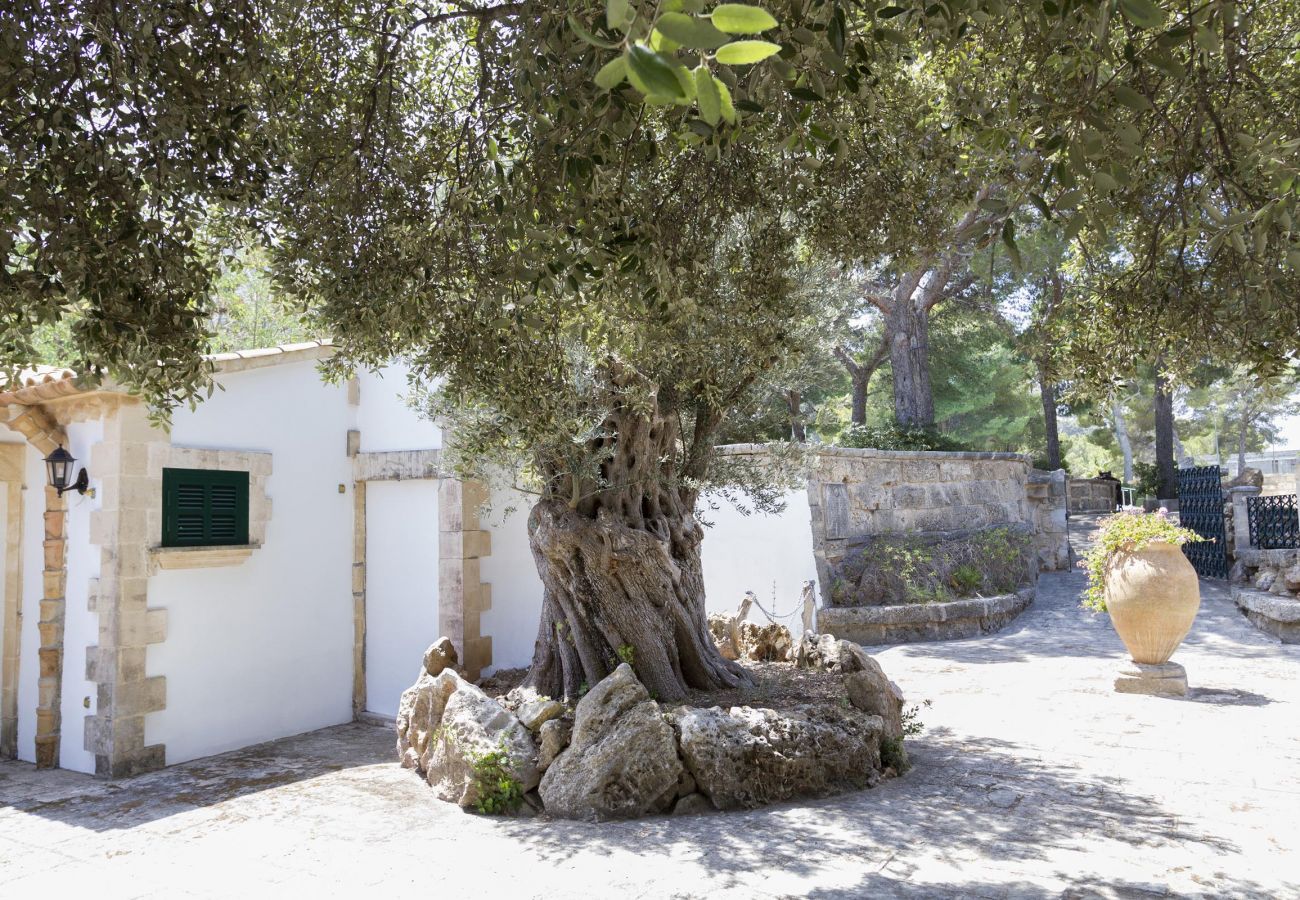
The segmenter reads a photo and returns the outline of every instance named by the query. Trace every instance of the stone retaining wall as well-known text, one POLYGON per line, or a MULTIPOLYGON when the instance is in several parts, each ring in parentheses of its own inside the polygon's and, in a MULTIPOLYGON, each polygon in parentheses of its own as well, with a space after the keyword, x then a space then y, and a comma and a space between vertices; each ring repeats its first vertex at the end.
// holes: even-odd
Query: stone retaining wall
POLYGON ((1000 630, 1032 603, 1035 593, 1034 588, 1028 587, 1015 593, 989 598, 972 598, 940 603, 925 603, 870 607, 831 607, 819 611, 819 628, 841 639, 864 645, 872 645, 971 638, 1000 630))
POLYGON ((1070 478, 1068 482, 1068 506, 1070 513, 1093 513, 1114 511, 1117 501, 1117 492, 1118 484, 1115 480, 1095 478, 1090 479, 1080 478, 1070 478))
POLYGON ((1026 488, 1034 528, 1035 542, 1041 571, 1065 571, 1071 567, 1072 554, 1068 538, 1067 511, 1068 477, 1064 470, 1046 471, 1036 469, 1031 471, 1026 488))
POLYGON ((868 449, 828 448, 819 450, 811 466, 808 488, 814 547, 823 602, 829 605, 833 574, 844 558, 849 540, 868 535, 967 530, 1000 525, 1026 525, 1034 528, 1042 568, 1068 567, 1069 552, 1064 520, 1064 474, 1033 474, 1029 458, 1021 454, 981 452, 888 451, 868 449))
POLYGON ((1244 587, 1236 587, 1233 591, 1234 601, 1243 614, 1258 628, 1277 637, 1285 644, 1300 644, 1300 599, 1286 595, 1278 595, 1244 587))

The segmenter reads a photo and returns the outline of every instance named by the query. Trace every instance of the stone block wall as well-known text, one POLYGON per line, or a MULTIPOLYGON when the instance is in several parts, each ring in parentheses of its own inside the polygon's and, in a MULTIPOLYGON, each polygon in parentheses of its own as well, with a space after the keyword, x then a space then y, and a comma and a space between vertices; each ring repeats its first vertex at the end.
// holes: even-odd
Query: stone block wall
POLYGON ((1035 546, 1039 556, 1040 571, 1065 571, 1071 567, 1072 561, 1067 525, 1068 477, 1064 470, 1050 471, 1032 470, 1025 490, 1030 504, 1035 537, 1035 546))
POLYGON ((1114 511, 1117 503, 1117 482, 1109 479, 1101 479, 1069 478, 1068 483, 1068 508, 1070 513, 1102 513, 1114 511))
POLYGON ((1046 480, 1035 484, 1030 498, 1031 465, 1025 455, 1006 453, 891 451, 867 449, 828 448, 819 450, 810 465, 808 488, 814 551, 824 603, 829 603, 834 571, 844 559, 849 539, 870 535, 917 532, 957 531, 1001 525, 1025 525, 1049 529, 1039 536, 1040 557, 1055 567, 1069 555, 1064 530, 1064 474, 1044 473, 1046 480))

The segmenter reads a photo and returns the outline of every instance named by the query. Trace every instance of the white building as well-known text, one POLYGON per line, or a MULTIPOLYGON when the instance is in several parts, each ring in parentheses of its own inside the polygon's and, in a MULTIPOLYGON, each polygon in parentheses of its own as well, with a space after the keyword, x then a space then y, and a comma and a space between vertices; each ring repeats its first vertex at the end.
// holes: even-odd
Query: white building
MULTIPOLYGON (((334 386, 320 380, 316 362, 333 351, 326 343, 313 343, 214 356, 220 390, 194 410, 177 409, 168 431, 150 424, 145 406, 122 390, 85 385, 70 370, 35 371, 0 395, 0 512, 5 523, 3 600, 0 606, 0 756, 110 776, 135 773, 373 714, 391 718, 428 645, 442 633, 452 638, 469 673, 529 664, 541 601, 541 587, 528 546, 525 511, 480 522, 483 488, 439 475, 441 432, 406 405, 406 373, 399 365, 334 386), (69 482, 85 467, 89 491, 58 494, 49 486, 44 458, 61 444, 76 458, 69 482)), ((785 516, 742 516, 726 507, 705 514, 718 523, 703 543, 710 609, 733 609, 744 589, 789 610, 804 580, 815 578, 806 496, 796 493, 785 516)))

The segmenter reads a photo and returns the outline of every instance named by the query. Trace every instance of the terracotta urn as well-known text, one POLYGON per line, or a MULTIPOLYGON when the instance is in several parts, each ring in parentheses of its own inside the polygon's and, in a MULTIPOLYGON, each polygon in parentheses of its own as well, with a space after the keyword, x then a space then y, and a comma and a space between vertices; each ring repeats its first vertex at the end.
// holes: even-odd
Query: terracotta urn
POLYGON ((1112 624, 1136 663, 1148 665, 1164 665, 1190 631, 1200 604, 1199 580, 1196 572, 1177 544, 1157 540, 1136 551, 1121 549, 1109 559, 1105 573, 1105 599, 1112 624))

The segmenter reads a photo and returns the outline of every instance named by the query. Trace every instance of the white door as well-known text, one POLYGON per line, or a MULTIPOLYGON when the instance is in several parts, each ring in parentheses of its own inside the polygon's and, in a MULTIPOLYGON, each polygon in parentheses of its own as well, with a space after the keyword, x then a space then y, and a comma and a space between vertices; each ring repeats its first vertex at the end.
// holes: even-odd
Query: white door
POLYGON ((424 650, 438 638, 438 484, 437 480, 369 481, 366 489, 366 710, 384 716, 395 716, 401 693, 414 682, 421 669, 424 650))

